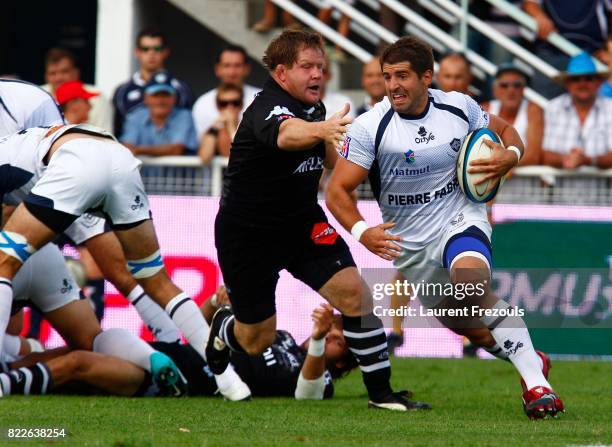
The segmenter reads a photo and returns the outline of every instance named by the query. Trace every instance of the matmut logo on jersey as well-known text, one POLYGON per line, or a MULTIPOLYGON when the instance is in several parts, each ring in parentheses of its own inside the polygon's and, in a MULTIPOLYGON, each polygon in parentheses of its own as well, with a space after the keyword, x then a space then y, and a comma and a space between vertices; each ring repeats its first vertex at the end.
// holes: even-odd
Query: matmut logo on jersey
POLYGON ((265 120, 267 120, 266 121, 275 116, 276 116, 277 121, 279 121, 290 118, 291 118, 296 116, 287 108, 286 107, 277 105, 273 109, 269 114, 265 120))

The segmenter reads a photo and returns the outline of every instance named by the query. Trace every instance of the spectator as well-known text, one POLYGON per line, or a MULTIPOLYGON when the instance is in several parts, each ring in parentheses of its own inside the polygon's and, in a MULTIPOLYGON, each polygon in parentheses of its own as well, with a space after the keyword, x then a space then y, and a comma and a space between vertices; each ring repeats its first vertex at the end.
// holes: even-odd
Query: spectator
MULTIPOLYGON (((52 48, 46 53, 45 64, 45 78, 46 84, 40 86, 56 98, 59 86, 67 82, 80 81, 80 70, 78 67, 75 55, 69 51, 61 48, 52 48)), ((105 98, 95 86, 89 85, 83 85, 83 88, 89 92, 97 94, 90 99, 91 110, 89 111, 87 123, 100 127, 107 130, 111 130, 112 124, 112 112, 109 101, 105 98)))
POLYGON ((196 152, 198 145, 194 127, 189 110, 180 107, 176 107, 177 93, 173 79, 164 71, 153 75, 144 89, 144 104, 137 107, 127 115, 124 128, 120 141, 132 150, 135 155, 163 156, 168 155, 180 155, 186 152, 196 152))
POLYGON ((69 124, 81 124, 87 122, 92 107, 90 103, 90 99, 97 97, 99 93, 86 90, 83 83, 79 81, 70 81, 60 85, 57 89, 56 94, 57 101, 64 115, 65 120, 69 124))
MULTIPOLYGON (((241 111, 240 118, 244 111, 251 103, 255 96, 261 89, 244 83, 251 70, 246 51, 242 46, 230 45, 221 50, 217 56, 217 61, 214 68, 216 77, 218 78, 221 84, 228 84, 235 85, 243 89, 243 107, 241 111)), ((201 140, 205 132, 207 132, 219 117, 219 111, 216 105, 217 89, 215 88, 200 96, 193 107, 193 120, 196 127, 198 138, 201 140)))
POLYGON ((237 129, 243 104, 243 88, 230 84, 222 84, 217 90, 216 105, 219 115, 215 122, 202 137, 198 155, 206 165, 216 155, 228 157, 230 152, 231 144, 237 129))
MULTIPOLYGON (((606 0, 574 1, 559 0, 524 0, 524 10, 535 19, 538 27, 537 34, 539 39, 535 46, 535 54, 561 71, 567 65, 568 57, 555 47, 547 43, 545 39, 553 32, 557 32, 570 41, 585 51, 592 54, 602 49, 608 35, 609 23, 610 2, 606 0)), ((538 72, 534 77, 534 89, 550 98, 562 94, 563 90, 551 83, 546 76, 538 72)))
MULTIPOLYGON (((612 72, 612 33, 608 38, 606 42, 605 52, 602 52, 602 58, 607 65, 610 71, 612 72)), ((612 98, 612 74, 602 85, 599 92, 600 95, 610 98, 612 98)))
POLYGON ((567 92, 551 101, 545 113, 545 128, 543 146, 543 164, 559 168, 575 169, 581 166, 592 166, 604 169, 612 167, 612 100, 596 95, 607 73, 598 73, 593 60, 588 53, 584 52, 571 58, 566 71, 558 78, 563 81, 567 92))
POLYGON ((478 103, 482 102, 481 98, 473 96, 469 89, 473 78, 471 70, 471 64, 464 54, 460 53, 449 53, 440 60, 439 67, 436 77, 436 83, 439 88, 445 92, 456 91, 473 97, 478 103))
MULTIPOLYGON (((165 62, 170 54, 165 35, 159 30, 149 28, 139 32, 136 42, 135 56, 139 65, 139 69, 130 80, 122 84, 116 89, 113 99, 113 104, 115 109, 114 132, 119 136, 122 132, 122 127, 127 114, 143 103, 144 94, 143 90, 154 74, 165 70, 165 62)), ((179 79, 172 78, 172 83, 176 93, 176 106, 184 108, 191 108, 193 101, 193 94, 187 83, 179 79)))
POLYGON ((370 110, 373 106, 384 98, 386 94, 385 86, 379 59, 377 56, 364 65, 362 71, 362 87, 368 95, 364 100, 364 104, 357 109, 356 114, 358 116, 370 110))
MULTIPOLYGON (((252 30, 259 33, 267 33, 276 27, 278 16, 278 7, 270 0, 265 0, 264 9, 264 17, 252 27, 252 30)), ((282 17, 283 26, 287 28, 301 28, 301 26, 289 12, 283 10, 282 17)))
POLYGON ((499 67, 493 85, 493 95, 495 99, 482 104, 483 109, 500 117, 515 127, 525 144, 525 152, 518 165, 522 166, 539 164, 541 157, 541 147, 543 135, 544 113, 542 109, 535 104, 528 101, 524 96, 524 89, 528 82, 527 75, 515 66, 506 64, 499 67))
POLYGON ((326 112, 326 119, 343 108, 346 103, 348 103, 350 107, 349 111, 346 116, 353 118, 356 116, 356 111, 350 98, 340 92, 332 91, 328 88, 328 84, 332 77, 331 65, 328 56, 325 55, 321 88, 321 100, 325 106, 326 112))

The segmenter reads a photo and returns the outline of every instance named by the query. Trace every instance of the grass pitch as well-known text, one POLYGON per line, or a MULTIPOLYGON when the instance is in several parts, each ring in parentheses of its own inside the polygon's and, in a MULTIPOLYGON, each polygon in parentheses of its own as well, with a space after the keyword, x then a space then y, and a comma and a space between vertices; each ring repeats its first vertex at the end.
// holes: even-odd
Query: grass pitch
POLYGON ((152 446, 263 446, 314 445, 337 446, 504 446, 509 445, 552 446, 612 444, 612 362, 553 362, 551 381, 565 402, 567 413, 557 420, 531 421, 523 414, 517 375, 511 365, 501 361, 422 359, 394 359, 393 364, 393 382, 396 389, 409 388, 415 392, 415 398, 429 402, 435 408, 431 411, 401 414, 369 409, 358 370, 336 384, 336 396, 330 401, 300 402, 289 399, 259 399, 244 403, 232 403, 213 398, 190 398, 176 399, 54 396, 32 397, 13 396, 0 399, 0 445, 152 446), (5 438, 8 427, 65 427, 70 434, 65 439, 17 441, 5 438))

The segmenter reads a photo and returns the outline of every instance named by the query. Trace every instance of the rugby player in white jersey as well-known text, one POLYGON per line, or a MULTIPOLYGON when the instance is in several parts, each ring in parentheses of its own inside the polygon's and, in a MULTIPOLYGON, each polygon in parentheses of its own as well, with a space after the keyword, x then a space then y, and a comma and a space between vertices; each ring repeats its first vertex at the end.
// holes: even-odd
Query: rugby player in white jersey
MULTIPOLYGON (((87 210, 98 209, 107 216, 128 260, 128 269, 145 291, 163 307, 197 352, 203 357, 209 329, 196 304, 171 282, 163 265, 147 199, 139 172, 140 163, 127 148, 121 145, 109 134, 100 129, 85 125, 27 129, 0 140, 0 163, 12 174, 3 177, 0 189, 3 193, 16 190, 28 194, 9 219, 0 235, 0 311, 2 315, 0 331, 4 331, 12 297, 11 280, 24 262, 38 249, 62 232, 87 210)), ((248 399, 251 391, 240 380, 241 390, 234 390, 233 395, 239 394, 248 399)))
MULTIPOLYGON (((466 135, 476 129, 485 127, 499 134, 505 146, 490 142, 493 153, 490 159, 473 161, 468 171, 485 173, 482 181, 501 178, 518 163, 524 147, 515 129, 499 118, 483 111, 473 99, 456 91, 447 93, 430 88, 433 76, 433 53, 428 45, 413 37, 403 37, 386 49, 380 59, 388 97, 355 120, 348 133, 328 186, 327 205, 338 221, 368 249, 384 259, 393 260, 395 268, 415 282, 440 280, 440 272, 455 285, 460 283, 485 284, 490 279, 491 261, 491 228, 487 220, 486 205, 470 202, 459 189, 456 174, 457 154, 466 135), (385 223, 369 228, 349 194, 369 176, 385 223)), ((523 407, 529 418, 542 418, 563 411, 563 403, 546 379, 550 363, 545 355, 534 350, 527 328, 521 316, 483 317, 469 315, 463 318, 438 317, 442 323, 498 357, 511 361, 520 374, 523 387, 523 407)), ((494 296, 486 287, 484 296, 471 296, 469 304, 481 308, 508 309, 508 305, 494 296)), ((424 305, 436 309, 463 307, 466 303, 452 297, 420 297, 424 305)))
MULTIPOLYGON (((109 230, 106 219, 90 213, 86 213, 75 220, 64 232, 76 245, 84 244, 89 251, 105 277, 133 304, 143 320, 148 322, 148 326, 160 341, 173 342, 180 338, 180 333, 171 319, 147 294, 127 270, 125 257, 121 245, 113 231, 109 230)), ((0 138, 32 127, 60 125, 65 124, 61 111, 51 95, 35 85, 18 80, 0 79, 0 138)), ((215 377, 220 391, 228 400, 243 400, 250 394, 248 388, 233 370, 229 370, 215 377)), ((62 274, 66 267, 62 264, 52 264, 57 258, 56 254, 38 254, 49 260, 35 262, 32 272, 32 278, 50 277, 63 279, 66 275, 62 274)), ((58 290, 65 289, 64 285, 57 282, 47 282, 46 288, 39 284, 36 289, 37 295, 33 300, 36 305, 41 299, 45 302, 43 310, 61 307, 55 298, 58 290)), ((9 194, 3 191, 5 202, 15 205, 21 203, 29 193, 29 188, 21 188, 9 194)), ((15 293, 26 287, 27 283, 18 277, 15 286, 15 293)), ((45 252, 58 251, 54 245, 44 248, 45 252)), ((18 293, 15 296, 25 300, 25 294, 18 293)), ((88 343, 74 345, 85 349, 88 343)), ((69 338, 67 333, 62 332, 65 338, 69 338)), ((0 353, 3 345, 0 339, 0 353)), ((86 332, 81 331, 81 335, 86 336, 86 332)))

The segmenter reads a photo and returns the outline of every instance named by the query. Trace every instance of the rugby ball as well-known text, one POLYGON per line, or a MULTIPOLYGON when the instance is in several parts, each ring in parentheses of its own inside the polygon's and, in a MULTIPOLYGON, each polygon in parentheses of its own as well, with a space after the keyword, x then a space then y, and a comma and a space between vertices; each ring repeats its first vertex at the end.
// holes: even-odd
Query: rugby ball
POLYGON ((471 174, 467 172, 471 161, 476 159, 489 158, 492 153, 492 149, 483 142, 489 140, 502 144, 498 135, 487 128, 482 128, 469 133, 466 137, 460 149, 457 160, 456 172, 459 185, 463 192, 470 201, 477 203, 485 203, 493 199, 497 193, 502 183, 499 179, 487 181, 475 186, 475 182, 482 178, 486 174, 478 173, 471 174), (487 194, 487 189, 492 181, 496 183, 492 190, 487 194))

